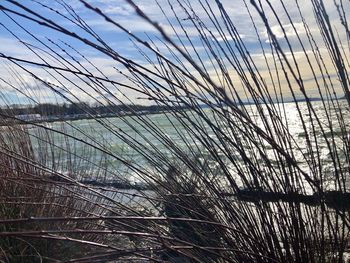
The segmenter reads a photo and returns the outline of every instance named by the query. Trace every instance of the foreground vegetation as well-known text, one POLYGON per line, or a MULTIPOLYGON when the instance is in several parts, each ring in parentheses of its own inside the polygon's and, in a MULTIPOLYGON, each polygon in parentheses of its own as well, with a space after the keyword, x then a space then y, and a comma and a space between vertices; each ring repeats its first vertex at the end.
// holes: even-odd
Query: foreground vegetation
MULTIPOLYGON (((53 127, 35 123, 30 126, 1 127, 0 150, 0 261, 9 262, 289 262, 344 262, 349 252, 349 144, 349 114, 350 98, 343 94, 349 94, 349 31, 346 12, 350 5, 341 1, 310 1, 312 16, 306 16, 304 7, 298 1, 288 4, 281 1, 241 1, 254 34, 255 48, 244 36, 230 12, 230 4, 202 1, 177 1, 157 4, 169 26, 166 30, 144 12, 131 0, 125 0, 129 7, 153 28, 154 36, 134 34, 105 12, 81 0, 84 9, 128 37, 143 60, 132 59, 120 52, 85 22, 68 2, 58 1, 50 7, 33 0, 37 8, 21 1, 5 0, 0 4, 0 9, 31 42, 27 41, 10 26, 2 25, 31 52, 31 59, 0 53, 0 57, 13 77, 12 81, 1 78, 2 85, 26 97, 33 107, 39 107, 41 95, 49 93, 67 103, 79 106, 83 95, 97 105, 110 105, 109 110, 116 114, 121 104, 129 108, 137 103, 131 99, 131 93, 165 110, 164 116, 174 133, 170 134, 158 121, 147 115, 120 116, 121 125, 107 119, 98 118, 94 108, 84 107, 84 112, 96 117, 95 124, 108 131, 108 137, 103 137, 100 129, 89 126, 91 132, 75 123, 68 122, 53 127), (113 74, 105 72, 73 45, 77 41, 113 62, 113 74), (36 24, 68 37, 72 43, 38 38, 24 22, 36 24), (95 181, 118 180, 131 185, 128 189, 110 188, 82 183, 84 178, 92 176, 95 181), (113 140, 120 140, 126 148, 134 151, 134 156, 111 148, 113 140), (140 179, 147 189, 137 189, 128 181, 132 175, 140 179), (41 87, 25 85, 23 74, 41 87), (294 112, 284 103, 288 95, 293 104, 294 112), (46 17, 46 12, 56 13, 57 21, 46 17), (107 164, 112 161, 118 163, 118 169, 112 169, 107 164), (321 98, 317 105, 310 100, 315 97, 321 98), (83 145, 82 151, 77 151, 77 145, 83 145), (143 157, 143 163, 135 155, 143 157)), ((0 112, 2 120, 14 115, 10 108, 0 112)), ((2 102, 11 105, 4 92, 2 102)))

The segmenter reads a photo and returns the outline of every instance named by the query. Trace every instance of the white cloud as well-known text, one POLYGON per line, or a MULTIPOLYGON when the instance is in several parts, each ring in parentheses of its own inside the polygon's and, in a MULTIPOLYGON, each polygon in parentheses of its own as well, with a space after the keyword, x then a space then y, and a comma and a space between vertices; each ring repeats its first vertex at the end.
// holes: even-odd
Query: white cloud
POLYGON ((131 9, 129 5, 125 5, 119 6, 113 5, 115 6, 110 6, 105 9, 104 12, 108 14, 114 15, 129 16, 133 14, 133 10, 131 9))
MULTIPOLYGON (((151 25, 139 19, 132 20, 132 23, 130 18, 126 18, 122 17, 120 18, 115 18, 115 21, 128 30, 132 32, 156 32, 155 28, 151 25)), ((114 32, 121 32, 121 30, 117 27, 111 23, 106 21, 102 18, 96 18, 92 19, 86 20, 87 24, 92 27, 97 29, 98 30, 114 32)))
MULTIPOLYGON (((22 57, 24 56, 28 56, 28 51, 22 43, 16 39, 10 37, 0 36, 0 44, 1 42, 0 49, 0 53, 3 53, 9 56, 18 56, 22 57)), ((1 30, 0 33, 1 35, 1 30)))
MULTIPOLYGON (((226 35, 222 36, 219 35, 215 36, 215 38, 218 42, 227 41, 232 41, 234 38, 230 35, 226 35)), ((239 34, 239 36, 241 39, 245 38, 245 35, 243 34, 239 34)))
POLYGON ((272 26, 271 29, 274 35, 278 38, 284 38, 285 36, 289 37, 298 35, 306 33, 305 32, 305 31, 303 23, 299 22, 300 23, 294 23, 282 25, 282 27, 281 27, 278 25, 272 26))

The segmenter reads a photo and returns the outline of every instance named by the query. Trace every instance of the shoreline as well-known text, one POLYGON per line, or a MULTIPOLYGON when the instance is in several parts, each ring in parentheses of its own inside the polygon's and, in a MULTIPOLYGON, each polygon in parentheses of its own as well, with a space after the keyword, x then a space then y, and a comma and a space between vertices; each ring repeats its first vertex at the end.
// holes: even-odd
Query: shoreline
POLYGON ((0 127, 14 125, 23 125, 36 124, 47 123, 64 122, 73 121, 86 120, 97 119, 114 118, 131 117, 136 116, 151 115, 162 114, 167 113, 172 111, 164 111, 162 112, 149 112, 133 113, 109 115, 83 116, 69 116, 57 118, 36 119, 34 120, 22 120, 15 117, 9 116, 2 116, 3 118, 2 122, 0 122, 0 127), (11 122, 7 122, 7 120, 11 120, 11 122))

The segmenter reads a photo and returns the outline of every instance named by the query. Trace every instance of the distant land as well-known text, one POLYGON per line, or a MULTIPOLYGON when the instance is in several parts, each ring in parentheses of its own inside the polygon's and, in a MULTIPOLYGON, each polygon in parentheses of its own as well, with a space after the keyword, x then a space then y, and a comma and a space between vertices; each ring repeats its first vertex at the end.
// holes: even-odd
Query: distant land
MULTIPOLYGON (((51 122, 68 121, 88 119, 120 117, 149 114, 157 114, 171 111, 172 110, 183 110, 190 109, 189 107, 181 106, 175 106, 170 109, 169 106, 153 105, 139 105, 135 104, 131 105, 106 105, 92 106, 85 103, 63 104, 42 103, 34 106, 30 105, 14 105, 4 108, 0 108, 0 116, 6 119, 4 123, 0 123, 0 126, 7 125, 11 123, 16 123, 20 122, 24 123, 28 122, 32 123, 51 122)), ((293 99, 285 99, 283 103, 301 102, 305 102, 306 98, 298 98, 294 101, 293 99)), ((256 102, 249 100, 245 100, 239 105, 256 105, 256 102)), ((210 105, 202 104, 200 108, 209 108, 216 105, 210 105)), ((321 98, 314 97, 307 100, 311 101, 320 101, 321 98)), ((345 99, 350 96, 348 93, 339 99, 345 99)))
POLYGON ((0 125, 7 125, 13 123, 24 123, 28 122, 33 123, 49 122, 68 121, 86 119, 106 118, 150 114, 155 114, 167 112, 171 110, 185 110, 187 107, 179 106, 175 106, 170 109, 169 106, 151 105, 147 106, 143 105, 112 105, 90 106, 84 103, 68 104, 61 104, 63 105, 55 104, 46 103, 33 106, 24 105, 12 106, 0 109, 0 116, 6 119, 5 122, 0 125))

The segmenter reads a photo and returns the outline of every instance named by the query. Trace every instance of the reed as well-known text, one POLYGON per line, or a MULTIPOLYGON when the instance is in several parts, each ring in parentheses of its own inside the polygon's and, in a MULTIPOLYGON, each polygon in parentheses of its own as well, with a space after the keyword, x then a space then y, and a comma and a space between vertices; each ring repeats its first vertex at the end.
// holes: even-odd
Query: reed
MULTIPOLYGON (((31 222, 30 217, 77 217, 97 215, 103 210, 97 205, 98 199, 92 195, 81 191, 78 187, 71 184, 67 186, 64 179, 52 168, 65 167, 68 171, 73 169, 66 164, 67 160, 59 160, 59 157, 49 156, 55 141, 47 132, 43 135, 38 131, 28 130, 29 126, 15 125, 2 126, 0 135, 1 153, 1 168, 0 184, 2 190, 0 194, 1 203, 0 218, 8 223, 1 224, 2 236, 0 240, 1 253, 0 258, 3 262, 43 262, 68 259, 77 254, 84 254, 89 255, 93 252, 98 254, 98 249, 93 249, 87 244, 92 240, 97 241, 104 238, 89 233, 66 235, 62 237, 56 237, 50 234, 43 238, 39 238, 31 233, 36 231, 41 232, 46 228, 59 229, 75 229, 83 227, 98 227, 98 223, 92 225, 88 222, 63 221, 38 224, 35 220, 31 222), (85 242, 81 242, 72 247, 68 241, 76 237, 83 238, 85 242), (15 221, 26 217, 30 220, 19 224, 15 221), (39 140, 46 139, 41 145, 37 144, 33 145, 35 139, 39 140), (83 198, 89 198, 88 202, 83 198)), ((70 153, 71 164, 74 160, 74 156, 70 153)), ((79 173, 85 173, 80 168, 79 173)))
MULTIPOLYGON (((153 35, 141 35, 130 31, 117 20, 87 1, 79 0, 85 10, 128 37, 142 59, 133 59, 122 53, 85 21, 68 2, 56 1, 57 6, 47 6, 39 1, 30 1, 37 6, 13 0, 4 0, 0 6, 3 15, 32 41, 26 41, 8 25, 1 24, 14 38, 18 38, 31 55, 31 59, 0 53, 13 77, 12 81, 0 79, 6 87, 21 91, 34 105, 40 103, 34 87, 26 84, 21 75, 30 76, 42 94, 46 92, 62 101, 74 104, 93 119, 87 127, 68 121, 61 126, 22 121, 38 130, 36 145, 42 145, 46 151, 34 150, 29 142, 32 135, 25 127, 20 129, 21 136, 3 139, 4 166, 4 181, 11 180, 13 186, 6 188, 18 204, 15 209, 5 201, 1 204, 5 215, 0 220, 3 226, 0 237, 29 241, 34 237, 48 245, 57 240, 91 248, 91 254, 80 248, 55 259, 70 262, 103 262, 107 261, 156 262, 344 262, 349 252, 349 135, 349 31, 346 11, 350 4, 342 1, 327 1, 313 0, 309 3, 276 1, 240 1, 254 35, 255 48, 244 35, 228 4, 217 1, 155 1, 167 24, 162 26, 149 16, 132 0, 125 1, 134 12, 153 29, 153 35), (82 95, 97 105, 124 106, 134 114, 124 115, 109 108, 119 119, 102 118, 82 99, 82 95), (167 126, 159 124, 154 116, 135 112, 133 106, 141 99, 160 106, 167 126), (72 42, 38 38, 23 22, 34 23, 63 35, 72 42), (74 46, 74 40, 101 55, 113 65, 108 72, 74 46), (33 193, 33 189, 40 189, 29 203, 46 202, 51 209, 28 210, 19 197, 33 193), (107 188, 82 182, 88 174, 97 182, 117 181, 128 187, 107 188), (145 187, 138 188, 128 180, 132 176, 139 178, 145 187), (111 147, 111 141, 119 141, 126 151, 117 151, 111 147), (55 12, 58 21, 50 19, 45 12, 55 12), (304 4, 313 10, 305 16, 304 4), (85 164, 90 172, 81 172, 85 164), (65 143, 55 143, 56 136, 65 143), (57 155, 66 157, 55 162, 57 155), (23 137, 27 144, 16 140, 23 137), (27 173, 36 181, 28 180, 27 173)), ((16 117, 1 112, 2 118, 16 121, 16 117)), ((9 250, 0 242, 5 261, 9 250)), ((49 258, 52 248, 44 253, 49 258)), ((14 129, 18 123, 4 129, 14 129)))

